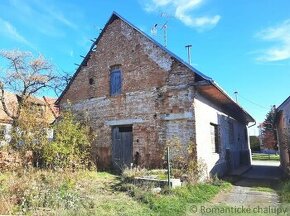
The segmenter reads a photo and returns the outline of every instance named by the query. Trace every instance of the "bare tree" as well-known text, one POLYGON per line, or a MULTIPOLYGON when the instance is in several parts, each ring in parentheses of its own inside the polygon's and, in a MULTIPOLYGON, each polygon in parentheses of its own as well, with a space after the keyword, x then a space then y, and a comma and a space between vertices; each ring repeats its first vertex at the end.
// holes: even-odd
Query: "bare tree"
POLYGON ((0 57, 2 57, 7 64, 2 68, 0 68, 0 102, 2 106, 4 111, 13 121, 14 124, 19 117, 22 109, 31 97, 42 90, 53 87, 55 83, 56 77, 53 73, 53 68, 51 64, 41 55, 34 57, 31 52, 25 52, 17 50, 8 51, 4 50, 0 50, 0 57), (5 91, 10 91, 18 95, 20 99, 17 104, 16 110, 15 112, 11 112, 8 107, 7 101, 5 98, 6 94, 5 91))
POLYGON ((72 78, 71 74, 67 72, 63 71, 62 73, 59 73, 55 81, 56 83, 54 87, 54 91, 57 96, 61 96, 60 95, 68 84, 69 84, 72 78))

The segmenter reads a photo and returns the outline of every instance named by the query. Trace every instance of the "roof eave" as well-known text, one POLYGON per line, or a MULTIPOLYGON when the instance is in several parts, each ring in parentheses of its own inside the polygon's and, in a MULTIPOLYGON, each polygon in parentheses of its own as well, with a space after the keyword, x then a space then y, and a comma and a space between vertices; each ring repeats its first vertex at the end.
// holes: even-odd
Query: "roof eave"
POLYGON ((223 94, 233 103, 240 109, 244 112, 247 117, 247 121, 248 123, 252 122, 256 122, 254 118, 246 111, 236 102, 218 85, 213 80, 212 84, 223 94))
POLYGON ((248 124, 250 122, 255 122, 254 118, 249 114, 241 107, 234 101, 233 101, 231 97, 227 95, 224 90, 215 83, 213 79, 205 75, 189 64, 173 53, 165 47, 156 41, 151 37, 142 31, 137 27, 124 18, 116 12, 114 11, 107 22, 102 30, 102 31, 96 40, 92 45, 89 51, 84 59, 73 76, 69 83, 66 87, 65 89, 57 100, 56 103, 58 105, 63 96, 81 69, 82 66, 89 56, 94 46, 97 45, 102 36, 110 23, 114 21, 116 19, 120 19, 124 22, 126 23, 142 35, 152 42, 161 49, 179 62, 181 63, 188 68, 198 76, 204 80, 208 81, 223 94, 234 104, 239 107, 239 109, 243 111, 247 117, 248 124))

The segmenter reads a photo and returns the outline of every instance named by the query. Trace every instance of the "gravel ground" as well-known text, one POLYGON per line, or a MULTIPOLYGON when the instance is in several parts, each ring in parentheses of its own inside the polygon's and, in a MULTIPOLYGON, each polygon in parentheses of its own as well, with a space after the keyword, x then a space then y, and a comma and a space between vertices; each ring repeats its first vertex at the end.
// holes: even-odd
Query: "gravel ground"
POLYGON ((277 206, 279 203, 279 197, 275 190, 281 177, 281 171, 278 163, 273 163, 269 165, 266 163, 259 162, 253 164, 260 164, 258 165, 253 165, 252 168, 242 175, 234 184, 231 190, 220 193, 213 201, 213 203, 218 204, 252 206, 252 207, 260 205, 267 206, 277 206))

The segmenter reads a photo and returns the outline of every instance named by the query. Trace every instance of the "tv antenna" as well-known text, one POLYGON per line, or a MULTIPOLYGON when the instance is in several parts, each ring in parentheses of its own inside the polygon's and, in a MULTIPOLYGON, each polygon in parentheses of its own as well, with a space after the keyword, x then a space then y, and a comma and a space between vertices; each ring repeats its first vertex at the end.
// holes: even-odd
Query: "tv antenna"
MULTIPOLYGON (((155 36, 158 34, 158 30, 162 30, 163 32, 163 39, 164 47, 167 47, 167 37, 168 21, 165 21, 164 23, 160 25, 156 23, 151 29, 151 33, 154 37, 155 36), (162 27, 157 27, 160 26, 162 27)), ((164 18, 168 18, 167 14, 163 12, 161 12, 160 16, 164 18)))
MULTIPOLYGON (((159 29, 163 31, 163 43, 164 47, 167 47, 167 27, 168 29, 167 22, 168 24, 167 20, 159 29)), ((158 34, 158 24, 155 24, 151 29, 151 33, 154 37, 155 36, 158 34)))

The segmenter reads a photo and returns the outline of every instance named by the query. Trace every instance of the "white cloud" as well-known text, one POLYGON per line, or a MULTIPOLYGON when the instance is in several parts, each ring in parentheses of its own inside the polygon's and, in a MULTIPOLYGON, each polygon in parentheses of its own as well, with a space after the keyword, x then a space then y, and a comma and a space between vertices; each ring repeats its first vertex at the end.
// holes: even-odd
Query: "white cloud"
POLYGON ((65 26, 71 29, 76 30, 78 28, 76 24, 68 19, 64 13, 53 5, 52 2, 46 1, 28 0, 24 1, 20 0, 9 0, 11 6, 11 10, 15 10, 15 18, 29 26, 45 35, 55 37, 65 37, 65 32, 62 27, 65 26))
POLYGON ((215 26, 220 21, 221 17, 220 15, 208 16, 191 16, 190 11, 196 10, 200 7, 201 7, 205 0, 151 0, 150 2, 145 5, 145 10, 148 12, 157 12, 162 10, 166 10, 171 12, 175 18, 179 19, 182 22, 186 25, 192 27, 200 29, 211 28, 215 26))
POLYGON ((189 17, 184 17, 184 19, 183 21, 186 25, 194 27, 205 27, 214 26, 218 23, 221 18, 219 15, 216 15, 212 17, 206 17, 206 16, 194 18, 189 17))
POLYGON ((23 36, 19 33, 15 27, 9 22, 1 18, 0 19, 0 32, 7 37, 13 40, 24 44, 28 46, 33 47, 31 43, 23 36))
POLYGON ((45 12, 41 14, 48 16, 52 19, 56 20, 58 22, 71 28, 76 30, 77 28, 77 27, 72 21, 68 20, 62 12, 58 9, 54 7, 52 6, 54 5, 48 5, 48 3, 43 3, 43 1, 34 0, 33 4, 37 5, 39 9, 43 12, 45 12))
POLYGON ((274 45, 262 51, 261 52, 260 56, 256 59, 257 61, 268 62, 278 61, 290 59, 290 19, 284 21, 278 25, 271 27, 269 27, 257 33, 256 36, 257 37, 262 40, 268 42, 272 42, 275 44, 274 45))

